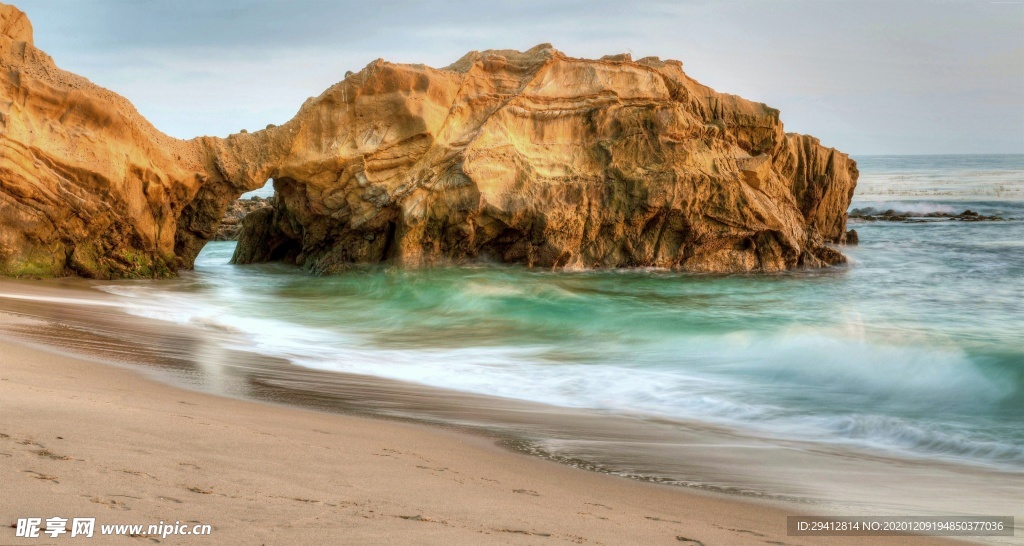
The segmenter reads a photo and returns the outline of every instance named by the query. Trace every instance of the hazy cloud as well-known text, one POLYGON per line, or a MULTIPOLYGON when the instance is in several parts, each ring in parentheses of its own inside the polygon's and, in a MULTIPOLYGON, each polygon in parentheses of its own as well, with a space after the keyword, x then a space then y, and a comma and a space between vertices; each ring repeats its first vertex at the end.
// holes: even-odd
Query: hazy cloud
POLYGON ((829 1, 697 2, 547 1, 494 2, 304 1, 183 0, 162 2, 116 0, 34 0, 18 3, 34 21, 37 45, 52 55, 58 64, 128 97, 158 127, 174 136, 220 135, 288 120, 305 100, 375 59, 445 66, 472 49, 508 48, 525 49, 546 41, 570 55, 591 57, 620 52, 680 59, 689 75, 717 89, 767 103, 780 109, 788 130, 811 133, 850 153, 1024 153, 1024 3, 970 2, 847 2, 829 1))

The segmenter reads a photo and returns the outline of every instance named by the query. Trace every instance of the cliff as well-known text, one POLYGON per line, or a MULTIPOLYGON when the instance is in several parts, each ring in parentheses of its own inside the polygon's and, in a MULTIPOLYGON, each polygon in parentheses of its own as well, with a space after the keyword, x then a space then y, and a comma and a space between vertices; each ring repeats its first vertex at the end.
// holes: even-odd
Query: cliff
POLYGON ((153 128, 126 99, 80 77, 57 68, 51 58, 34 46, 31 24, 21 11, 0 3, 0 274, 43 276, 79 275, 99 278, 169 276, 182 267, 190 267, 198 251, 215 232, 227 205, 244 191, 262 186, 262 182, 228 177, 241 152, 221 159, 221 149, 236 145, 243 151, 246 144, 205 137, 188 141, 174 139, 153 128))
POLYGON ((612 56, 597 60, 572 59, 545 44, 527 51, 472 52, 445 69, 375 62, 306 102, 288 124, 248 134, 180 141, 158 132, 123 98, 62 70, 32 44, 31 26, 20 12, 0 5, 0 273, 106 277, 166 275, 190 266, 235 198, 273 178, 277 195, 273 205, 246 216, 234 261, 241 263, 272 260, 292 261, 318 273, 331 273, 358 263, 388 262, 413 267, 484 260, 569 268, 651 266, 710 272, 765 271, 839 263, 843 256, 824 244, 844 241, 847 209, 858 177, 854 161, 810 137, 784 133, 777 109, 714 91, 685 76, 680 62, 612 56))

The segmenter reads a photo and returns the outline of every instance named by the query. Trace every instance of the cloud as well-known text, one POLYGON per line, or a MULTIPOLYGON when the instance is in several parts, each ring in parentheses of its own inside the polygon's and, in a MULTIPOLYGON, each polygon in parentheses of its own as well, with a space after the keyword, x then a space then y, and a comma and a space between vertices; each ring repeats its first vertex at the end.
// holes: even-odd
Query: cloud
POLYGON ((428 2, 181 0, 169 2, 34 0, 25 8, 36 26, 36 42, 62 66, 127 96, 153 123, 173 136, 218 135, 286 121, 303 101, 377 58, 445 67, 470 49, 525 48, 547 41, 571 55, 591 57, 621 52, 681 59, 689 75, 717 89, 768 103, 780 109, 788 129, 815 134, 829 144, 854 153, 1024 152, 1024 16, 1024 5, 981 2, 631 2, 612 1, 428 2))

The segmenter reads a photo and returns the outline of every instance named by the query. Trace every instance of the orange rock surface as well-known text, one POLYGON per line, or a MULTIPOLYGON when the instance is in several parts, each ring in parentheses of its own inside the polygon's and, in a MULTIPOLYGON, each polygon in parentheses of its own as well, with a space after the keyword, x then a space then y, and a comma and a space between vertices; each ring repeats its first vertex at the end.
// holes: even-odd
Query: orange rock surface
MULTIPOLYGON (((202 190, 208 181, 223 185, 216 193, 243 191, 208 173, 217 171, 210 149, 217 144, 214 139, 176 140, 161 133, 143 118, 125 98, 56 67, 52 59, 33 45, 31 25, 24 14, 11 6, 0 4, 0 273, 11 275, 55 276, 75 274, 93 277, 165 276, 190 263, 194 235, 190 230, 188 212, 210 194, 202 190)), ((199 237, 205 235, 205 225, 200 228, 199 237)))
POLYGON ((155 129, 124 98, 60 69, 32 44, 31 26, 21 12, 0 5, 0 273, 116 277, 168 275, 191 264, 237 195, 275 179, 275 205, 245 218, 235 262, 292 261, 319 273, 336 272, 354 264, 383 262, 413 267, 483 260, 569 268, 652 266, 704 272, 771 271, 841 262, 842 255, 825 244, 844 240, 847 208, 859 174, 853 160, 811 137, 784 133, 777 109, 712 90, 685 76, 680 62, 618 55, 596 60, 570 58, 545 44, 526 51, 471 52, 446 69, 375 62, 302 105, 297 115, 285 125, 225 138, 172 139, 155 129))

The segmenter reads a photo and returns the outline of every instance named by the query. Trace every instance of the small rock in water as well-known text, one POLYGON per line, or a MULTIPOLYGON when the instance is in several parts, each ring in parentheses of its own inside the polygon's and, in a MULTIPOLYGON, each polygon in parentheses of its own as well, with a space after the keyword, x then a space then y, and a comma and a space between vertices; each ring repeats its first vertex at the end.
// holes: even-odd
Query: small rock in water
POLYGON ((859 237, 857 232, 855 229, 851 229, 846 233, 845 243, 849 245, 859 245, 859 237))

